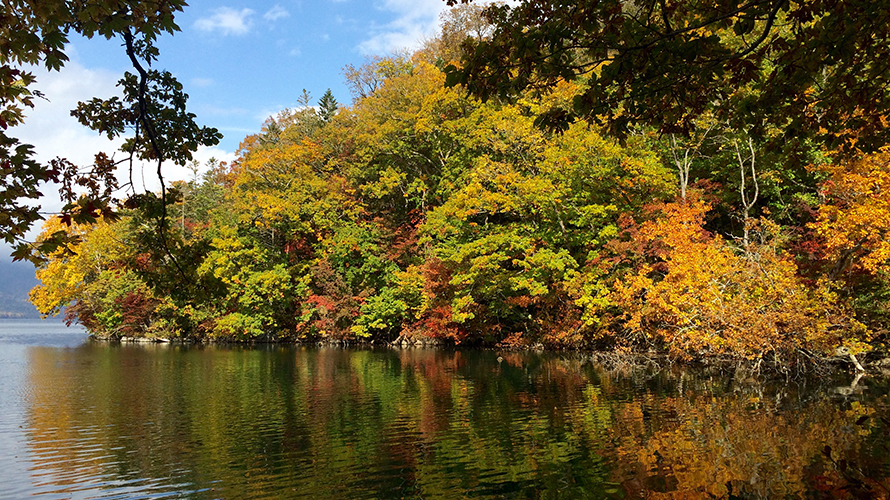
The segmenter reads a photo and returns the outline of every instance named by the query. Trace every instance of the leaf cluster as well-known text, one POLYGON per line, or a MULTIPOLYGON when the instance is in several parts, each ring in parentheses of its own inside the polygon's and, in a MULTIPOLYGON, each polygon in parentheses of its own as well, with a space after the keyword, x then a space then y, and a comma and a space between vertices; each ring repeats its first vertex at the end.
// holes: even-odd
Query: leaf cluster
MULTIPOLYGON (((38 185, 52 181, 63 183, 62 196, 66 203, 62 215, 66 222, 92 222, 100 213, 110 217, 113 211, 110 193, 118 187, 113 178, 113 171, 121 161, 111 162, 113 156, 98 152, 94 166, 77 167, 61 157, 46 165, 35 162, 33 149, 7 133, 24 120, 24 110, 34 106, 34 97, 45 97, 35 88, 36 80, 32 73, 22 70, 21 66, 43 64, 48 70, 59 70, 68 59, 64 48, 73 33, 90 39, 97 35, 109 39, 120 37, 137 74, 126 73, 120 83, 124 96, 81 103, 72 113, 85 125, 110 138, 133 133, 124 143, 131 171, 133 159, 168 160, 184 165, 198 146, 216 144, 221 136, 215 129, 196 126, 193 114, 185 111, 186 93, 169 72, 143 69, 157 60, 159 53, 155 43, 159 35, 179 31, 174 18, 187 4, 181 0, 159 2, 140 0, 111 1, 101 0, 79 1, 62 0, 4 2, 0 9, 0 130, 0 213, 0 232, 6 242, 17 244, 14 258, 38 259, 24 240, 26 230, 41 217, 38 206, 25 204, 23 200, 40 198, 38 185), (74 191, 76 186, 87 188, 87 193, 74 191), (86 195, 86 201, 75 201, 79 195, 86 195)), ((54 240, 44 239, 38 251, 48 251, 54 240)), ((165 230, 162 217, 159 230, 165 230)), ((158 174, 164 187, 160 169, 158 174)))
MULTIPOLYGON (((611 128, 574 115, 578 98, 599 84, 589 75, 569 81, 568 74, 551 88, 517 88, 511 98, 478 98, 461 87, 447 87, 448 72, 438 62, 465 39, 458 31, 412 55, 378 59, 346 72, 358 92, 351 107, 341 108, 329 93, 313 109, 305 92, 300 107, 269 118, 259 133, 245 139, 232 165, 212 163, 202 177, 193 163, 193 179, 135 199, 120 221, 101 216, 93 229, 76 219, 68 229, 55 220, 43 233, 45 242, 78 237, 70 252, 48 252, 35 298, 47 314, 66 306, 94 329, 113 336, 128 332, 242 340, 309 339, 336 342, 435 339, 452 343, 655 349, 679 358, 728 357, 782 365, 829 356, 838 347, 857 353, 880 341, 889 293, 884 228, 886 151, 849 161, 814 140, 788 141, 787 149, 770 149, 770 142, 787 130, 772 124, 761 137, 754 126, 741 127, 712 106, 691 118, 692 135, 665 135, 649 125, 630 127, 621 139, 610 135, 611 128), (77 255, 94 246, 111 245, 111 235, 125 248, 90 262, 98 272, 86 272, 77 255), (557 133, 537 125, 556 118, 567 120, 557 133), (875 308, 855 299, 867 291, 875 308), (167 218, 167 231, 158 232, 155 222, 167 218), (135 313, 116 315, 123 303, 135 313)), ((749 6, 720 22, 736 38, 762 32, 770 18, 746 17, 760 11, 749 6)), ((665 2, 651 8, 668 8, 666 24, 706 16, 706 6, 665 2)), ((540 15, 535 24, 543 31, 551 19, 613 4, 585 4, 540 15)), ((167 105, 183 113, 181 87, 158 85, 167 105)), ((131 114, 141 121, 138 101, 117 101, 109 117, 131 114)), ((634 20, 651 14, 633 9, 650 4, 622 3, 614 16, 634 20)), ((103 123, 103 102, 81 108, 89 123, 103 123)), ((691 40, 712 44, 707 26, 681 31, 691 40)), ((150 136, 137 135, 136 151, 156 152, 150 136)), ((497 40, 497 21, 471 44, 497 40)), ((781 6, 763 14, 785 19, 796 7, 781 6)), ((503 5, 489 12, 510 13, 503 5)))
POLYGON ((885 61, 890 59, 890 31, 886 9, 868 0, 789 2, 782 0, 676 0, 594 0, 577 2, 551 1, 524 1, 515 6, 492 4, 484 13, 495 29, 490 37, 465 40, 461 62, 446 68, 448 85, 462 85, 479 98, 515 99, 528 89, 545 89, 559 82, 583 78, 587 85, 574 99, 572 109, 545 117, 544 122, 557 127, 577 117, 604 125, 612 136, 624 138, 638 125, 654 127, 661 133, 690 134, 696 118, 710 109, 737 128, 749 128, 759 137, 765 136, 769 127, 779 127, 790 137, 806 136, 850 153, 856 148, 874 150, 887 142, 885 121, 890 98, 887 85, 890 73, 885 61))

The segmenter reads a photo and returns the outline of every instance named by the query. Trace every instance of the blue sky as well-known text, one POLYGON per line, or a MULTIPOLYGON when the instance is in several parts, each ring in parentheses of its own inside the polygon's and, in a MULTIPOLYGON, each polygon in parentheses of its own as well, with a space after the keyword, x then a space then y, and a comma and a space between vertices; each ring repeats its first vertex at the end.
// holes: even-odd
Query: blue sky
MULTIPOLYGON (((351 97, 344 83, 342 68, 347 64, 359 65, 370 55, 384 55, 403 48, 416 48, 423 38, 435 34, 439 16, 447 7, 443 0, 388 0, 370 1, 348 0, 221 2, 195 0, 176 18, 182 32, 160 39, 161 56, 156 66, 170 71, 185 85, 191 110, 197 114, 201 123, 219 128, 225 136, 220 148, 231 154, 245 135, 257 131, 265 118, 287 107, 293 107, 305 87, 316 101, 328 87, 340 103, 349 104, 351 97)), ((118 75, 129 67, 119 41, 73 39, 69 52, 76 68, 118 75)))
MULTIPOLYGON (((443 0, 307 0, 227 1, 193 0, 175 19, 182 31, 159 39, 160 57, 154 67, 174 73, 189 95, 189 110, 198 116, 197 123, 218 128, 225 136, 217 147, 200 150, 195 156, 201 163, 212 157, 230 161, 244 136, 258 132, 265 119, 288 107, 296 107, 303 89, 307 89, 315 103, 329 87, 341 105, 351 105, 352 98, 344 82, 343 69, 347 64, 360 65, 370 57, 419 48, 423 40, 437 34, 440 14, 449 8, 443 0)), ((38 77, 36 86, 48 99, 35 101, 36 107, 27 111, 26 123, 12 130, 13 136, 35 146, 37 158, 43 162, 61 156, 81 165, 89 165, 96 152, 114 153, 119 146, 80 125, 69 113, 79 101, 119 94, 115 85, 125 71, 132 70, 119 40, 85 39, 72 35, 67 51, 70 60, 60 72, 48 72, 39 67, 30 69, 38 77)), ((159 186, 152 167, 133 173, 137 190, 157 190, 159 186)), ((44 186, 44 197, 39 203, 47 215, 61 208, 54 186, 44 186)), ((168 164, 164 169, 165 181, 190 178, 189 170, 168 164)), ((9 249, 0 242, 0 259, 8 260, 9 249)), ((40 227, 33 228, 28 239, 36 237, 40 227)))
POLYGON ((194 1, 178 20, 183 32, 164 39, 160 46, 163 66, 175 74, 189 90, 193 110, 205 123, 218 127, 226 136, 223 148, 231 152, 245 134, 255 132, 265 118, 286 107, 292 107, 305 87, 316 101, 329 87, 339 102, 347 104, 352 100, 343 82, 342 68, 347 64, 360 65, 368 55, 384 55, 400 48, 415 48, 422 38, 435 34, 439 14, 447 8, 443 0, 320 0, 310 1, 285 0, 281 1, 226 3, 194 1))
MULTIPOLYGON (((198 151, 196 158, 203 162, 212 157, 230 161, 244 136, 258 132, 264 120, 287 107, 296 107, 303 88, 310 92, 315 103, 328 87, 343 106, 353 101, 344 82, 343 69, 347 64, 360 65, 370 56, 414 49, 437 32, 440 14, 448 8, 443 0, 314 0, 227 1, 193 0, 176 19, 182 31, 159 39, 160 57, 154 67, 168 70, 178 78, 189 95, 189 110, 198 116, 197 123, 218 128, 225 136, 218 147, 198 151)), ((38 159, 45 161, 61 156, 81 165, 90 164, 96 151, 113 152, 119 147, 78 124, 69 114, 78 101, 117 95, 116 83, 125 71, 131 70, 120 40, 84 39, 73 36, 67 50, 70 60, 60 72, 47 72, 39 68, 32 70, 38 79, 36 86, 49 100, 37 100, 35 109, 28 110, 25 124, 12 130, 14 136, 35 146, 38 159)), ((135 172, 136 189, 157 190, 159 185, 150 166, 143 172, 135 172)), ((53 186, 46 186, 41 204, 48 214, 60 208, 53 186)), ((171 165, 165 167, 165 180, 189 178, 188 170, 171 165)), ((9 253, 0 245, 0 260, 9 253)), ((36 236, 38 227, 29 236, 36 236)))

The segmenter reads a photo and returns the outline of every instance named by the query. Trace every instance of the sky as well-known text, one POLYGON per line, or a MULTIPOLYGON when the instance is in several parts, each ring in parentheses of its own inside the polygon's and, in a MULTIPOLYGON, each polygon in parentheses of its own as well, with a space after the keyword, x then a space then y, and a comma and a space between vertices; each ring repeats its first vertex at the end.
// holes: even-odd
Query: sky
MULTIPOLYGON (((448 8, 444 0, 277 0, 255 1, 233 0, 192 0, 175 21, 182 30, 174 35, 163 35, 159 41, 160 56, 153 68, 170 71, 183 85, 189 97, 188 110, 197 115, 197 124, 215 127, 225 136, 217 147, 200 150, 195 158, 203 162, 212 157, 221 160, 232 160, 243 137, 258 132, 266 119, 284 109, 296 107, 305 88, 316 102, 328 88, 341 105, 350 105, 352 98, 344 82, 343 69, 347 64, 359 66, 372 56, 383 56, 405 49, 417 49, 423 40, 436 34, 440 14, 448 8)), ((35 109, 27 110, 25 124, 12 130, 12 135, 34 146, 39 160, 63 157, 81 165, 89 164, 97 151, 113 152, 120 147, 79 124, 69 113, 80 100, 117 95, 116 83, 130 67, 120 39, 84 39, 73 34, 66 52, 70 60, 60 72, 32 69, 38 80, 34 87, 45 93, 47 100, 37 100, 35 109)), ((138 189, 158 189, 152 167, 133 175, 138 189)), ((165 166, 165 180, 185 179, 192 175, 184 168, 165 166)), ((48 213, 58 209, 60 204, 48 195, 41 203, 48 213)), ((44 194, 55 194, 53 187, 46 187, 44 194)), ((0 247, 0 259, 9 254, 0 247)))

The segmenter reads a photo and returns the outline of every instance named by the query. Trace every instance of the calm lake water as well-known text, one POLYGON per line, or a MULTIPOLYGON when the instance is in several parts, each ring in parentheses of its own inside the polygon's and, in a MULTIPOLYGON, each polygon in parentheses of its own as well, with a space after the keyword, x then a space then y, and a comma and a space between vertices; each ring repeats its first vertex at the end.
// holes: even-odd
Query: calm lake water
POLYGON ((880 419, 890 417, 887 380, 841 374, 836 377, 765 382, 745 374, 694 372, 672 367, 611 371, 594 365, 581 354, 545 354, 486 351, 378 350, 300 347, 193 347, 158 345, 113 345, 88 342, 83 331, 56 323, 22 322, 0 320, 0 498, 303 498, 344 500, 358 498, 833 498, 862 493, 868 497, 887 498, 890 485, 890 427, 880 419))

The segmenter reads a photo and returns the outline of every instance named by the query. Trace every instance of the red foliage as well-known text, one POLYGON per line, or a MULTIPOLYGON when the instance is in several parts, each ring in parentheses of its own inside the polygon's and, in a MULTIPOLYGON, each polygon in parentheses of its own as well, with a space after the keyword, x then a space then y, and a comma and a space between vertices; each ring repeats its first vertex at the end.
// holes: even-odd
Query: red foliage
POLYGON ((306 302, 314 306, 314 312, 308 322, 308 326, 313 329, 315 334, 340 338, 346 338, 352 335, 350 329, 358 312, 362 298, 355 296, 350 288, 332 267, 326 259, 312 267, 313 283, 318 293, 310 295, 306 302))
POLYGON ((405 329, 404 336, 419 336, 439 339, 450 340, 458 344, 467 338, 468 332, 453 322, 451 305, 446 304, 442 304, 427 310, 423 317, 419 320, 405 329))
POLYGON ((313 256, 315 251, 311 242, 304 238, 299 238, 287 242, 284 247, 284 251, 288 256, 290 261, 293 262, 300 260, 305 260, 310 258, 313 256))
POLYGON ((150 270, 153 266, 152 254, 145 252, 136 255, 134 259, 134 268, 141 270, 150 270))
POLYGON ((422 271, 424 279, 426 292, 432 297, 444 298, 449 293, 452 274, 444 262, 436 258, 431 258, 426 261, 422 267, 422 271))
POLYGON ((94 312, 83 303, 79 301, 65 308, 64 317, 65 324, 69 326, 76 322, 82 325, 89 331, 93 332, 101 330, 101 326, 95 316, 94 312))
POLYGON ((313 294, 308 297, 307 300, 308 303, 313 305, 321 314, 326 314, 336 308, 332 300, 327 297, 313 294))
POLYGON ((392 242, 387 251, 387 259, 395 261, 402 261, 416 252, 418 241, 418 227, 421 221, 420 216, 415 214, 416 209, 408 216, 411 217, 411 223, 400 226, 395 232, 392 242))
POLYGON ((119 309, 121 313, 121 321, 118 332, 123 336, 140 336, 144 334, 150 325, 152 320, 152 316, 159 302, 157 299, 138 292, 134 291, 115 299, 115 304, 119 309))
POLYGON ((527 308, 533 305, 540 303, 540 297, 525 295, 520 295, 506 298, 505 301, 508 304, 519 307, 523 308, 527 308))

